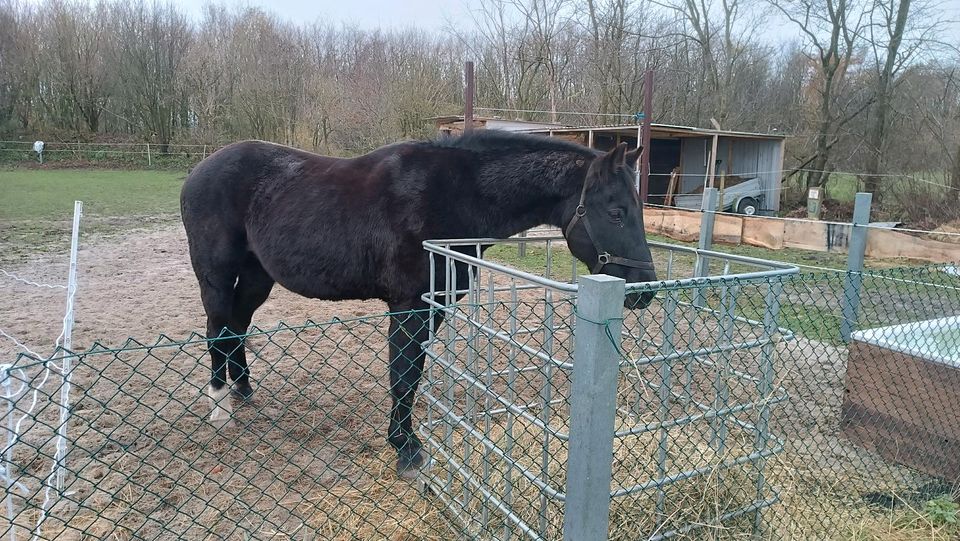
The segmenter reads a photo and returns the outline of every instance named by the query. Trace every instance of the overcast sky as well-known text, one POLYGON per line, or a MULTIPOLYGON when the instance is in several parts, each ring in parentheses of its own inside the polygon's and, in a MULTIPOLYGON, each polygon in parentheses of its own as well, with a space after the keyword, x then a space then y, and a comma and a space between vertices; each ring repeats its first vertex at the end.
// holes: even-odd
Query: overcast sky
MULTIPOLYGON (((469 28, 474 24, 469 11, 479 8, 481 0, 268 0, 217 0, 217 3, 233 6, 256 6, 275 14, 284 20, 305 23, 321 20, 336 25, 345 24, 354 25, 364 29, 418 27, 427 31, 440 31, 450 24, 469 28)), ((756 37, 762 41, 773 45, 781 45, 792 38, 797 38, 800 34, 792 24, 778 16, 772 16, 761 28, 756 28, 756 37)), ((941 19, 954 22, 946 30, 944 39, 955 46, 960 39, 960 0, 939 0, 941 19)), ((199 18, 203 7, 210 0, 171 0, 195 18, 199 18)))
MULTIPOLYGON (((223 2, 229 5, 260 7, 289 21, 310 22, 319 19, 337 24, 341 23, 354 24, 362 28, 390 27, 395 28, 417 26, 426 30, 443 28, 445 17, 458 24, 468 24, 470 20, 469 7, 479 5, 477 0, 306 0, 240 0, 233 2, 223 2)), ((175 3, 182 6, 194 16, 198 16, 207 0, 174 0, 175 3)))
MULTIPOLYGON (((473 26, 470 10, 479 8, 480 0, 265 0, 226 0, 225 4, 241 6, 247 5, 260 7, 287 20, 301 22, 312 22, 318 19, 338 25, 344 23, 367 29, 380 28, 401 28, 414 26, 430 31, 439 31, 448 24, 473 26)), ((772 44, 779 44, 800 34, 792 24, 777 17, 772 17, 763 28, 757 28, 757 38, 772 44)), ((960 20, 960 0, 940 0, 944 19, 960 20)), ((197 18, 207 0, 172 0, 197 18)), ((954 24, 948 33, 960 33, 960 24, 954 24)), ((957 42, 957 36, 946 36, 950 42, 957 42)))

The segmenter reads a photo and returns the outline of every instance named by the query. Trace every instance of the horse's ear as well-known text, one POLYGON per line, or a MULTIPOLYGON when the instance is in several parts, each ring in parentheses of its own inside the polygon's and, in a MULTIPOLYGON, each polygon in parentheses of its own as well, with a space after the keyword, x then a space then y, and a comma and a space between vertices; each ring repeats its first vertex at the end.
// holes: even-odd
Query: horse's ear
POLYGON ((624 158, 627 146, 627 143, 620 143, 612 150, 610 152, 607 157, 608 161, 608 165, 612 168, 617 167, 624 164, 624 158))
POLYGON ((640 157, 642 153, 643 147, 638 147, 625 153, 625 164, 630 167, 637 167, 637 161, 640 157))

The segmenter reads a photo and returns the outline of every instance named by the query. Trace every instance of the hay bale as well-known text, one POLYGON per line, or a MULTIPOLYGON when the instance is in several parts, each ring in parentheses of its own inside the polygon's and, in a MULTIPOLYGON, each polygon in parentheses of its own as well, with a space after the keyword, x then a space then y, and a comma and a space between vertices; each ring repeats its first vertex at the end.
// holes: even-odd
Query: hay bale
MULTIPOLYGON (((720 455, 709 444, 708 434, 687 427, 672 428, 667 435, 668 447, 667 475, 702 467, 704 474, 665 485, 661 495, 656 488, 614 498, 610 513, 610 540, 626 540, 692 525, 703 525, 710 531, 749 534, 753 521, 752 513, 720 524, 716 520, 725 513, 754 504, 756 497, 757 470, 752 464, 709 470, 727 459, 748 454, 753 451, 753 441, 744 434, 729 436, 725 455, 720 455), (658 501, 662 497, 662 514, 657 514, 658 501)), ((540 530, 548 540, 562 538, 563 502, 545 497, 543 490, 493 453, 487 453, 479 440, 456 430, 449 437, 449 449, 454 450, 458 462, 469 459, 461 466, 482 480, 485 469, 489 471, 484 488, 501 498, 511 497, 513 510, 525 523, 540 530)), ((500 419, 490 427, 489 436, 501 449, 509 449, 514 462, 532 472, 552 489, 562 492, 566 490, 567 443, 555 437, 549 439, 547 458, 544 462, 544 429, 521 417, 512 420, 500 419)), ((467 531, 483 538, 501 532, 505 526, 514 529, 492 505, 485 505, 480 491, 467 487, 451 463, 434 456, 438 461, 430 472, 434 482, 447 487, 445 492, 455 495, 472 494, 465 499, 460 495, 457 504, 463 517, 470 517, 467 531)), ((611 490, 627 488, 657 477, 656 460, 660 439, 659 431, 615 439, 611 490)), ((621 414, 617 420, 618 430, 637 425, 637 420, 621 414)), ((690 533, 698 538, 703 538, 703 529, 690 533)), ((565 432, 567 427, 553 423, 556 429, 565 432)))

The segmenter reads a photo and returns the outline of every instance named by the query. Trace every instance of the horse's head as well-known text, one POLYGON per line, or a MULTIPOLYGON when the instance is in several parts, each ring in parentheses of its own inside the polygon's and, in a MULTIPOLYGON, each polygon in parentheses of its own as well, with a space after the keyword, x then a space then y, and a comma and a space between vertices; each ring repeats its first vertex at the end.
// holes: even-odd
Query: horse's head
MULTIPOLYGON (((581 192, 568 202, 568 220, 564 233, 569 248, 574 256, 585 263, 595 275, 600 273, 622 278, 628 283, 657 280, 650 250, 646 241, 641 206, 634 184, 634 165, 641 150, 627 152, 624 142, 611 151, 595 158, 587 170, 581 192)), ((628 308, 645 308, 655 295, 651 292, 639 294, 628 294, 624 304, 628 308)))

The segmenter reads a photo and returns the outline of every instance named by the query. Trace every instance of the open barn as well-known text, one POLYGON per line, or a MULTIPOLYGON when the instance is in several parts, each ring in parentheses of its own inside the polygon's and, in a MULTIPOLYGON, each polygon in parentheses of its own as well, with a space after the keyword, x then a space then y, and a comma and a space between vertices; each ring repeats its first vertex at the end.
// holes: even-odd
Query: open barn
MULTIPOLYGON (((772 213, 780 210, 780 196, 784 170, 784 151, 786 136, 775 133, 755 133, 651 123, 650 128, 651 143, 648 203, 660 205, 678 203, 676 196, 702 193, 703 187, 733 187, 734 183, 757 179, 758 213, 772 213), (711 156, 717 156, 711 168, 711 156)), ((492 129, 541 134, 573 141, 606 152, 622 142, 635 148, 642 137, 642 124, 627 124, 584 126, 574 126, 545 122, 480 117, 473 119, 477 129, 492 129)), ((450 115, 432 118, 439 133, 453 135, 463 132, 464 116, 450 115)), ((692 198, 692 206, 699 208, 699 198, 692 198)))

